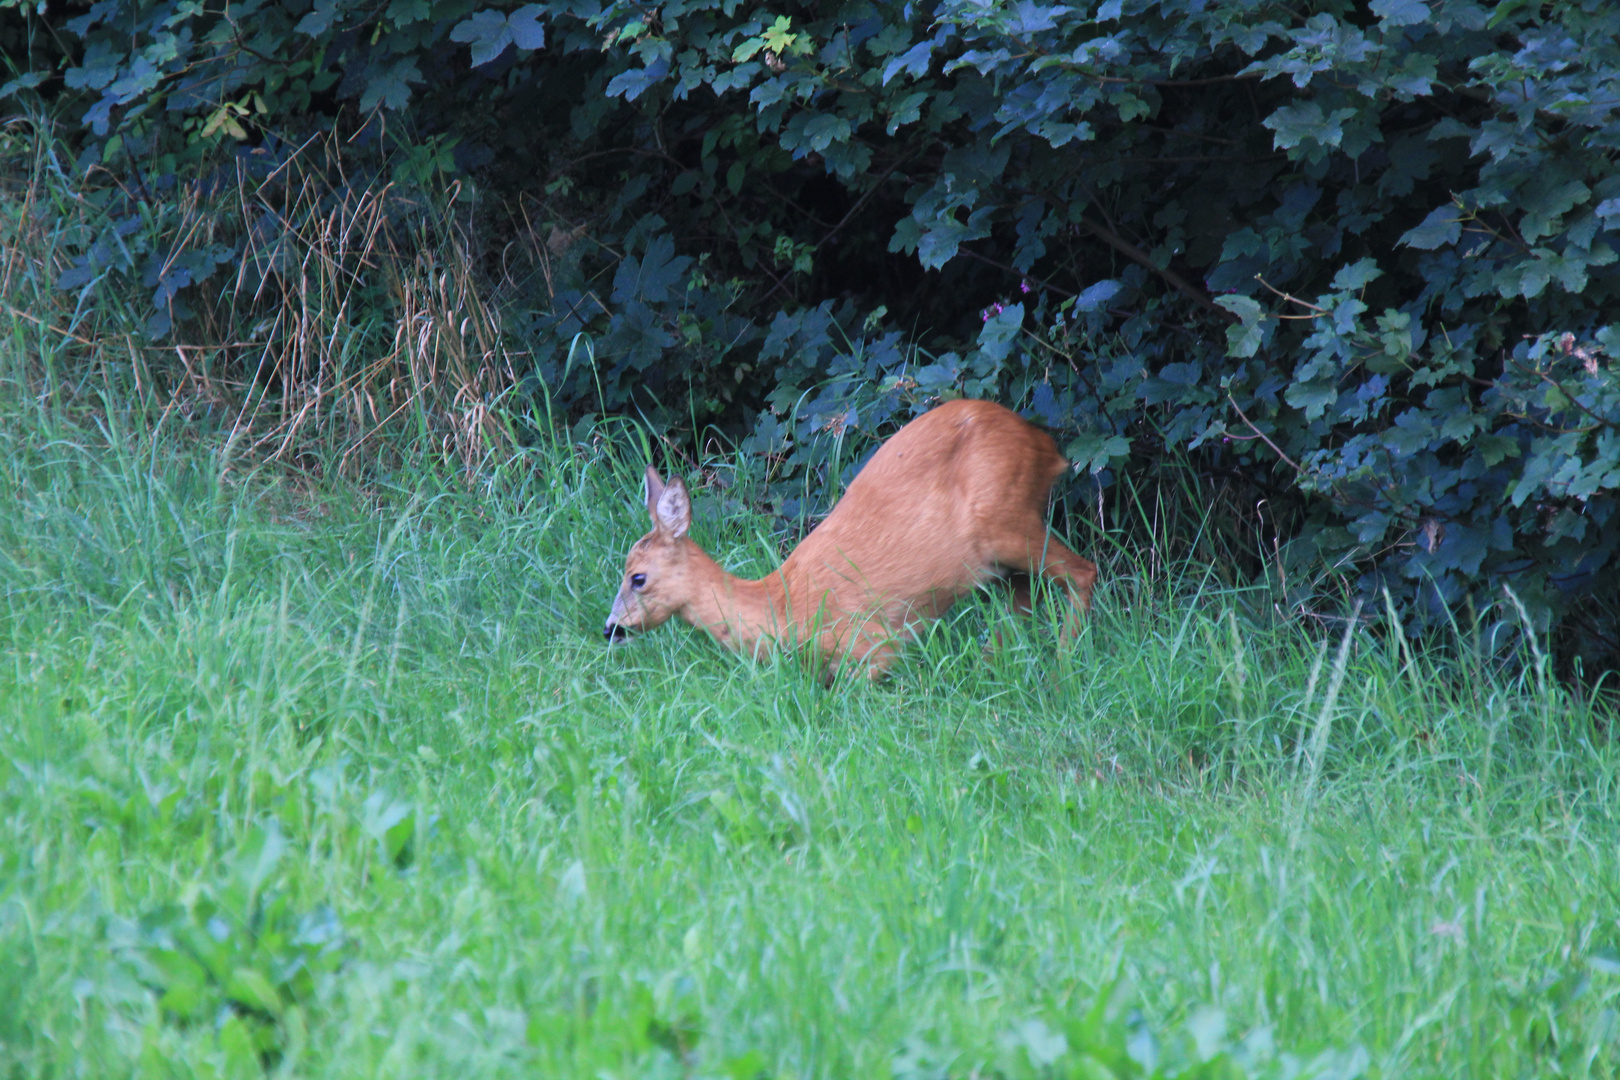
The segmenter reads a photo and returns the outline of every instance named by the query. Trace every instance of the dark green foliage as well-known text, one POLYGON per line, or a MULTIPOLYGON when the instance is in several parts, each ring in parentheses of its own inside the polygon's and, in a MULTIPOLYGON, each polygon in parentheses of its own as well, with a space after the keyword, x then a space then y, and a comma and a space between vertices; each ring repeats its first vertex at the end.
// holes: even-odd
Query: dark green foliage
MULTIPOLYGON (((1189 455, 1205 486, 1218 484, 1234 543, 1233 574, 1272 577, 1282 610, 1310 609, 1324 592, 1392 593, 1413 631, 1471 619, 1487 650, 1512 643, 1520 604, 1541 624, 1560 621, 1567 653, 1609 666, 1620 651, 1620 386, 1617 382, 1620 6, 1586 2, 1114 0, 1092 3, 778 4, 767 10, 716 0, 648 5, 577 0, 533 4, 301 2, 232 5, 106 0, 65 17, 23 9, 5 38, 19 71, 4 93, 32 88, 86 127, 80 171, 100 162, 122 178, 123 211, 59 284, 81 290, 119 272, 153 292, 158 334, 234 249, 204 229, 142 254, 145 222, 209 181, 195 177, 223 143, 249 147, 269 175, 308 131, 333 128, 349 136, 355 175, 382 168, 381 149, 406 147, 393 179, 410 184, 443 169, 478 179, 513 211, 484 210, 490 236, 549 229, 524 258, 501 257, 510 323, 555 402, 574 410, 637 411, 665 424, 729 425, 790 514, 860 458, 846 431, 867 442, 939 397, 965 393, 1013 401, 1060 433, 1065 452, 1110 492, 1124 473, 1152 481, 1168 456, 1189 455)), ((1077 483, 1072 497, 1090 507, 1098 489, 1077 483)))

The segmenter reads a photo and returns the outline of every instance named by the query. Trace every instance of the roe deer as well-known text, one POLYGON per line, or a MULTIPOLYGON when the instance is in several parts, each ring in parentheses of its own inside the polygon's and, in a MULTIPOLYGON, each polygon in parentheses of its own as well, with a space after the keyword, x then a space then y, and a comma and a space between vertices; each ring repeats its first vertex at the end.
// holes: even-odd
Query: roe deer
POLYGON ((829 514, 774 572, 754 582, 727 573, 688 537, 692 514, 687 489, 677 477, 665 484, 651 466, 646 470, 644 496, 654 528, 633 546, 603 634, 610 642, 660 625, 674 615, 708 632, 729 649, 759 654, 780 644, 812 644, 829 684, 843 663, 864 664, 869 678, 880 679, 919 626, 944 614, 961 597, 989 580, 1008 580, 1020 611, 1030 611, 1030 575, 1038 573, 1066 589, 1072 605, 1061 636, 1067 642, 1089 604, 1098 569, 1047 534, 1047 495, 1068 466, 1049 436, 999 404, 956 399, 910 421, 876 451, 829 514))

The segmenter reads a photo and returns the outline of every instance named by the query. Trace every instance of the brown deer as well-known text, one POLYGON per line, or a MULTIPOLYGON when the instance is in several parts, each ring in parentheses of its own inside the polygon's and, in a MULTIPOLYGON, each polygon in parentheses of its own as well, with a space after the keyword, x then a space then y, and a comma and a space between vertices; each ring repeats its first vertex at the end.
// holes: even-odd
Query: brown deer
POLYGON ((1049 535, 1045 522, 1049 491, 1068 466, 1049 436, 999 404, 956 399, 910 421, 876 451, 829 514, 773 573, 752 582, 726 572, 690 538, 691 510, 687 489, 677 477, 665 483, 650 465, 645 473, 645 500, 654 528, 634 545, 603 633, 610 643, 678 616, 735 651, 759 655, 779 645, 811 645, 827 683, 848 663, 860 664, 874 681, 885 674, 901 646, 968 592, 994 579, 1010 584, 1018 610, 1029 613, 1031 576, 1038 573, 1066 589, 1072 605, 1061 636, 1067 643, 1090 604, 1097 568, 1049 535))

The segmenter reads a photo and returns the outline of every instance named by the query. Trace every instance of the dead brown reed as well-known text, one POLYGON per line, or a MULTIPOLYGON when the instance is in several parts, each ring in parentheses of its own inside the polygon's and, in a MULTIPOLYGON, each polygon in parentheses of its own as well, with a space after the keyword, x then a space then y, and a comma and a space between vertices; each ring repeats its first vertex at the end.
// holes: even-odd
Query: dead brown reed
POLYGON ((12 366, 34 393, 93 408, 99 390, 131 388, 155 419, 207 425, 224 436, 223 468, 250 461, 355 475, 410 451, 455 461, 467 475, 510 439, 499 408, 517 380, 488 282, 479 278, 468 210, 455 183, 430 197, 404 192, 386 176, 349 176, 334 135, 317 136, 273 163, 260 151, 239 156, 187 184, 181 197, 157 202, 99 166, 71 177, 46 123, 25 119, 0 130, 0 289, 14 324, 13 341, 26 341, 12 366), (209 272, 169 307, 174 327, 163 340, 152 340, 140 305, 154 280, 163 280, 197 252, 213 252, 225 272, 209 272), (80 289, 56 287, 96 241, 122 230, 131 234, 128 257, 80 289))

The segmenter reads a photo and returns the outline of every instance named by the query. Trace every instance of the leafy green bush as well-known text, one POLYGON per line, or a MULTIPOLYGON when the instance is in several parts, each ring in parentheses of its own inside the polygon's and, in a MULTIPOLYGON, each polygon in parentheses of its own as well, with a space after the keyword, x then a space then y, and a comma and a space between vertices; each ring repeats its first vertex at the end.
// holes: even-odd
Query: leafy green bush
MULTIPOLYGON (((230 145, 274 175, 314 130, 342 132, 355 164, 407 189, 442 173, 474 178, 500 197, 480 203, 486 269, 502 280, 508 332, 526 347, 528 380, 571 411, 637 411, 667 425, 727 424, 780 490, 822 489, 851 429, 867 440, 939 397, 971 392, 1014 402, 1061 433, 1065 450, 1109 492, 1123 475, 1151 480, 1179 454, 1226 494, 1221 512, 1242 542, 1234 574, 1273 577, 1284 610, 1309 610, 1326 590, 1393 594, 1414 633, 1472 613, 1485 648, 1511 645, 1521 603, 1542 627, 1559 620, 1567 652, 1609 665, 1620 650, 1620 390, 1616 383, 1620 112, 1620 10, 1601 0, 1534 5, 1512 0, 1321 0, 1303 5, 1227 0, 1103 0, 1097 3, 776 4, 767 11, 726 2, 363 5, 353 0, 232 5, 107 0, 62 20, 9 1, 8 53, 31 59, 0 94, 30 88, 85 127, 78 170, 111 169, 127 221, 143 221, 211 182, 197 173, 230 145)), ((109 258, 154 293, 158 333, 232 250, 197 229, 143 255, 114 228, 58 284, 87 289, 109 258)))

